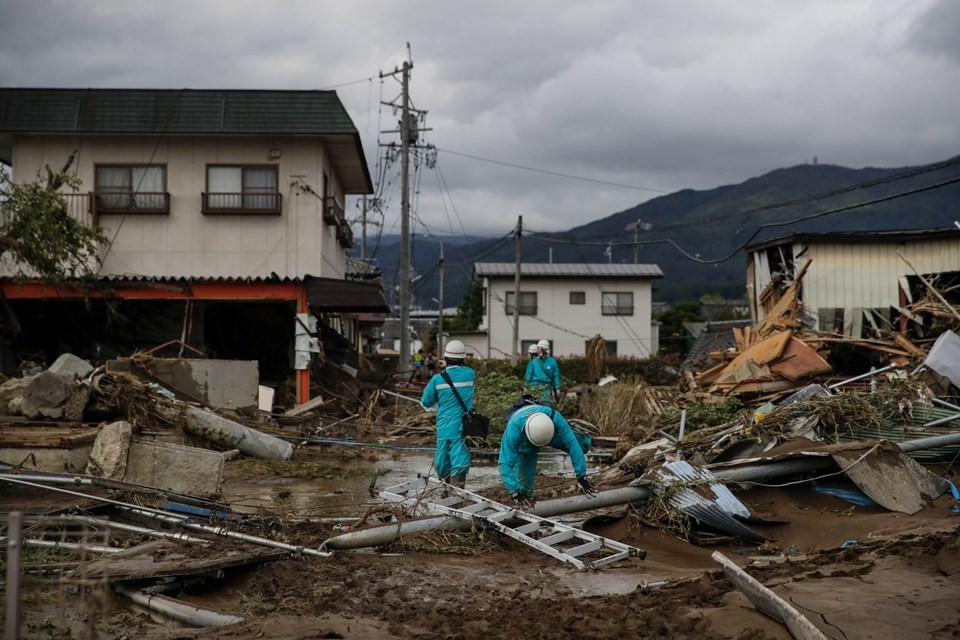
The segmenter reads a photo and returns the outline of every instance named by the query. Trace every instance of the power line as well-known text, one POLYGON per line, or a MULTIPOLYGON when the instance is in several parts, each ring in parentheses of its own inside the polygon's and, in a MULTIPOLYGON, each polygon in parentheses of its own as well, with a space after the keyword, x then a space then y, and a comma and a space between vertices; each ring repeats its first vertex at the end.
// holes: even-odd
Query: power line
MULTIPOLYGON (((791 219, 786 221, 765 223, 758 226, 756 230, 730 253, 721 258, 709 260, 703 259, 689 253, 685 250, 671 238, 658 239, 638 242, 636 246, 642 246, 658 244, 668 244, 676 249, 685 257, 700 264, 717 264, 729 260, 749 244, 763 229, 794 224, 808 220, 868 206, 896 199, 939 188, 960 182, 960 176, 933 184, 904 191, 884 197, 843 206, 791 219)), ((633 246, 634 243, 593 242, 537 236, 537 239, 547 242, 585 246, 615 246, 620 247, 633 246)), ((699 225, 703 222, 699 220, 682 226, 692 226, 699 225)), ((656 231, 666 230, 666 226, 656 231)), ((677 228, 680 224, 669 227, 677 228)))
POLYGON ((438 146, 437 151, 441 151, 453 155, 513 168, 564 178, 629 189, 653 192, 666 194, 671 193, 668 191, 646 187, 613 182, 573 175, 526 166, 482 157, 440 148, 438 146))
MULTIPOLYGON (((725 221, 737 217, 748 217, 755 213, 802 204, 806 204, 834 196, 852 192, 929 173, 960 164, 960 156, 955 156, 946 160, 934 163, 908 171, 856 184, 787 201, 755 207, 747 210, 716 214, 686 221, 663 225, 653 229, 653 233, 699 226, 707 222, 725 221)), ((572 243, 590 244, 586 241, 592 239, 605 239, 597 245, 608 246, 607 235, 588 236, 588 237, 575 241, 566 241, 572 243)), ((542 239, 547 240, 544 236, 557 235, 551 232, 543 232, 537 235, 542 239)), ((633 243, 614 243, 615 246, 633 246, 633 243)), ((558 238, 556 242, 564 242, 564 239, 558 238)))

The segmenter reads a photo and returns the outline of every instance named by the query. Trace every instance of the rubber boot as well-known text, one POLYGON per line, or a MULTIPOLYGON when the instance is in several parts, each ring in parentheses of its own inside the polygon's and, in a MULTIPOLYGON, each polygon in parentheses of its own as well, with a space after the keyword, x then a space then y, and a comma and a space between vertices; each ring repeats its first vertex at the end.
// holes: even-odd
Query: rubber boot
POLYGON ((456 474, 450 478, 449 482, 458 488, 465 489, 465 484, 466 480, 467 472, 456 474))

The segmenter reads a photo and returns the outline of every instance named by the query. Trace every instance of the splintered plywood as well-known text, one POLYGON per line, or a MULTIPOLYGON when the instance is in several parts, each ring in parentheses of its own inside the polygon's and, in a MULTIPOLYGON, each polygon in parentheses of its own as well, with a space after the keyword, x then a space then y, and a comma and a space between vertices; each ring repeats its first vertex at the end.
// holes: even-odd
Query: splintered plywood
POLYGON ((830 372, 833 368, 817 352, 798 339, 791 337, 783 351, 778 361, 769 367, 770 371, 777 373, 791 381, 806 377, 830 372))
POLYGON ((767 364, 780 357, 792 335, 791 330, 785 330, 759 342, 745 351, 741 352, 734 360, 730 362, 716 379, 721 380, 728 374, 734 372, 750 361, 757 365, 767 364))

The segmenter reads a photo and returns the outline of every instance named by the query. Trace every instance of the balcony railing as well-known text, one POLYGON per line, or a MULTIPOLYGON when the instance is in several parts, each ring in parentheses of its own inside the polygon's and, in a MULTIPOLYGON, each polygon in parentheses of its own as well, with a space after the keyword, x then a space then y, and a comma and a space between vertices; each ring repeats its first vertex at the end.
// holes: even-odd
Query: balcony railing
POLYGON ((338 225, 344 218, 344 212, 343 205, 331 196, 324 197, 323 218, 324 222, 329 225, 338 225))
POLYGON ((255 214, 262 215, 281 215, 282 193, 277 192, 273 193, 202 193, 202 213, 209 215, 255 214))
POLYGON ((340 220, 338 224, 336 235, 340 245, 344 248, 353 248, 354 237, 353 232, 349 224, 346 220, 340 220))
POLYGON ((166 192, 122 192, 110 191, 108 192, 95 192, 91 193, 91 207, 94 218, 99 219, 99 215, 108 214, 170 214, 170 194, 166 192))

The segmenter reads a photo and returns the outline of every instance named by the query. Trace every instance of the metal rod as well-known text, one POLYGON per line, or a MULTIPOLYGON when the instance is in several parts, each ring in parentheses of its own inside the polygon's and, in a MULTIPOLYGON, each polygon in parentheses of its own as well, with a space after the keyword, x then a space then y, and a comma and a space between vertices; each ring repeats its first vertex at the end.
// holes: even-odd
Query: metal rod
POLYGON ((415 403, 420 404, 419 399, 409 397, 402 394, 397 393, 389 391, 385 389, 381 389, 381 393, 399 398, 410 401, 415 403))
POLYGON ((19 611, 21 568, 21 552, 22 514, 18 511, 14 511, 9 514, 8 519, 6 586, 5 632, 4 636, 5 640, 18 640, 20 627, 20 615, 19 611))
POLYGON ((296 553, 320 557, 329 557, 332 553, 316 549, 284 543, 273 540, 232 531, 226 528, 200 524, 178 519, 168 514, 155 513, 138 507, 128 506, 122 506, 123 510, 140 515, 168 522, 177 526, 243 541, 267 547, 275 548, 296 553))
POLYGON ((40 547, 71 550, 82 550, 107 554, 118 553, 124 550, 123 549, 98 545, 91 545, 83 543, 71 543, 58 541, 38 539, 23 539, 23 546, 40 547))
POLYGON ((678 438, 679 442, 683 440, 685 431, 686 413, 686 409, 682 409, 681 411, 679 431, 678 438))
POLYGON ((953 415, 931 421, 922 425, 924 427, 930 427, 937 426, 951 422, 960 419, 960 413, 953 415))
POLYGON ((56 517, 57 520, 87 524, 94 526, 100 526, 117 530, 144 534, 152 537, 173 539, 190 542, 207 542, 206 540, 181 533, 163 531, 120 522, 86 516, 62 514, 56 517))
POLYGON ((871 369, 871 371, 839 382, 828 386, 828 389, 834 389, 852 382, 875 376, 879 374, 895 368, 892 364, 879 369, 871 369))
POLYGON ((960 406, 955 405, 942 400, 938 398, 932 398, 932 402, 936 404, 960 411, 960 406))

